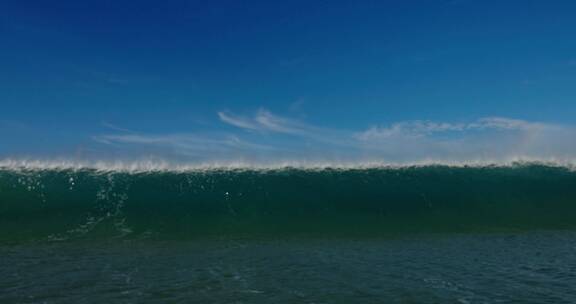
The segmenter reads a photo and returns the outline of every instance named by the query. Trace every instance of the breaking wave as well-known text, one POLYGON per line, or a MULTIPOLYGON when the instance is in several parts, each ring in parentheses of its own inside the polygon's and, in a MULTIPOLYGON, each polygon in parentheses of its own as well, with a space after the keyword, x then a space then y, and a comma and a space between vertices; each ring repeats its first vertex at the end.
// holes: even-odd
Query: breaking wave
POLYGON ((545 162, 515 162, 494 164, 484 162, 450 163, 427 162, 408 164, 365 163, 361 164, 321 164, 291 163, 260 165, 238 163, 186 165, 157 162, 84 163, 60 161, 0 161, 0 241, 150 238, 155 239, 185 239, 223 237, 285 237, 298 235, 323 236, 370 236, 410 232, 452 232, 576 228, 576 171, 571 163, 545 162))

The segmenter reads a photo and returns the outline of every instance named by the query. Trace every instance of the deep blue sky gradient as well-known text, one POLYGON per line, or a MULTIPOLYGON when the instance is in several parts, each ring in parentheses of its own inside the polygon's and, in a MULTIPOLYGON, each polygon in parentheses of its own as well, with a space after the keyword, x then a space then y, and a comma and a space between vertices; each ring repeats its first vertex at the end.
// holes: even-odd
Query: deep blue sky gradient
POLYGON ((183 133, 226 130, 232 127, 218 120, 217 111, 228 111, 249 115, 261 108, 282 115, 330 128, 363 130, 371 126, 409 120, 457 121, 489 116, 498 116, 573 125, 576 115, 576 1, 509 1, 448 0, 346 1, 198 1, 171 0, 157 1, 47 1, 7 0, 0 3, 0 156, 72 153, 81 147, 95 145, 92 136, 111 131, 107 124, 148 133, 183 133))

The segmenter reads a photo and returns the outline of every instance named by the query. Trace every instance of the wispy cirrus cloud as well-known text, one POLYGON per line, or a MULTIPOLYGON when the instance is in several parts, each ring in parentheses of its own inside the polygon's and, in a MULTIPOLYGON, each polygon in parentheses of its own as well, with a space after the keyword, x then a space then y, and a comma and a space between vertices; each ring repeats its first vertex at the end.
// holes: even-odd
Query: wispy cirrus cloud
POLYGON ((288 135, 305 140, 307 145, 312 145, 316 143, 332 146, 341 146, 352 145, 353 138, 351 132, 347 130, 340 130, 332 128, 326 128, 309 124, 298 120, 277 115, 265 109, 259 109, 253 116, 247 117, 240 116, 227 112, 219 112, 217 113, 221 121, 225 123, 242 129, 267 135, 272 134, 288 135))
POLYGON ((154 148, 156 152, 167 152, 171 154, 200 157, 207 159, 215 155, 222 157, 226 154, 235 154, 252 153, 255 151, 269 151, 275 148, 262 144, 257 144, 246 141, 232 135, 215 135, 208 137, 204 135, 192 134, 159 134, 155 135, 147 134, 113 134, 94 136, 93 139, 100 143, 110 145, 120 145, 143 146, 154 148))
POLYGON ((469 160, 497 160, 517 158, 544 159, 574 159, 576 155, 576 129, 570 126, 566 126, 499 117, 487 117, 471 122, 460 123, 419 121, 398 122, 385 127, 373 127, 361 132, 356 133, 355 137, 366 150, 377 151, 374 155, 385 155, 386 157, 408 161, 415 159, 431 159, 464 161, 469 160))
POLYGON ((221 121, 222 121, 228 124, 239 128, 251 130, 262 130, 261 126, 260 126, 253 122, 249 119, 231 114, 224 112, 218 112, 217 114, 221 121))
POLYGON ((372 127, 365 131, 355 134, 359 140, 376 140, 387 139, 398 136, 407 137, 420 137, 429 136, 440 133, 458 133, 478 131, 514 131, 534 131, 551 128, 554 126, 541 123, 527 121, 500 117, 489 117, 478 119, 477 121, 465 123, 457 123, 426 121, 419 120, 413 121, 398 122, 386 127, 372 127))
POLYGON ((218 112, 217 114, 221 121, 230 125, 243 129, 264 132, 271 132, 288 134, 293 135, 306 136, 314 134, 317 130, 317 127, 310 126, 296 120, 290 119, 272 114, 270 111, 264 109, 260 109, 251 117, 243 117, 227 112, 218 112))
POLYGON ((124 128, 108 122, 106 121, 102 121, 101 124, 102 126, 112 130, 119 131, 125 133, 138 133, 134 131, 126 128, 124 128))
POLYGON ((277 115, 265 109, 261 109, 248 116, 238 115, 228 111, 221 111, 216 113, 219 120, 235 129, 213 133, 165 134, 138 134, 110 124, 109 128, 122 133, 95 136, 94 141, 113 146, 128 146, 147 147, 155 151, 167 151, 173 154, 208 160, 232 160, 237 158, 268 161, 283 160, 332 160, 406 162, 431 159, 436 160, 460 161, 473 160, 494 160, 516 158, 576 158, 576 129, 573 127, 501 117, 488 117, 466 122, 443 122, 422 120, 397 122, 386 125, 377 125, 364 130, 344 130, 313 125, 296 119, 277 115))

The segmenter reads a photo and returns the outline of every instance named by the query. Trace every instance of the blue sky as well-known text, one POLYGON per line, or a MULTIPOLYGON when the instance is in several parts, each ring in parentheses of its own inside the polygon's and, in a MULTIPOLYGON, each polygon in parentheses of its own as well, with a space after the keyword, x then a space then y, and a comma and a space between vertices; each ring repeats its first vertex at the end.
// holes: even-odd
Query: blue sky
POLYGON ((575 154, 576 92, 576 1, 479 1, 475 0, 399 1, 103 1, 6 1, 0 3, 0 158, 130 158, 153 157, 183 160, 226 159, 360 159, 385 160, 506 158, 515 156, 569 158, 575 154))

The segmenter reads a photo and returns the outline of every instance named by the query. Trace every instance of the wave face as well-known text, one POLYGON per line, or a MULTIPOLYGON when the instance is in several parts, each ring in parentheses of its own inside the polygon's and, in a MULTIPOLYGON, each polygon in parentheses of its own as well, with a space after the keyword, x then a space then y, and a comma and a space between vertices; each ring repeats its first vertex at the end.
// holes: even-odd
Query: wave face
POLYGON ((412 232, 455 232, 530 229, 570 229, 576 226, 576 171, 567 167, 537 164, 518 164, 509 166, 456 166, 438 165, 395 167, 306 169, 302 168, 254 169, 213 169, 178 171, 165 170, 145 171, 100 170, 88 168, 29 168, 17 167, 0 169, 0 241, 103 239, 119 238, 184 239, 223 237, 287 237, 299 235, 352 236, 412 232))

